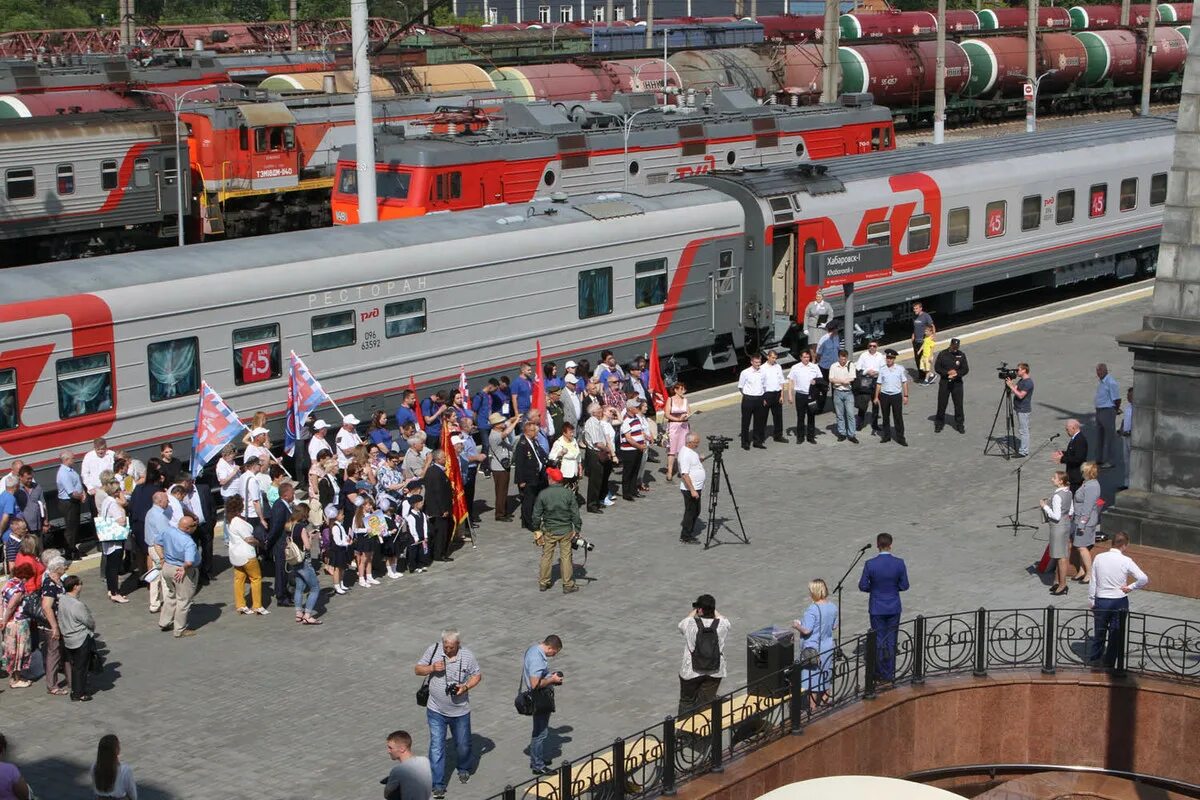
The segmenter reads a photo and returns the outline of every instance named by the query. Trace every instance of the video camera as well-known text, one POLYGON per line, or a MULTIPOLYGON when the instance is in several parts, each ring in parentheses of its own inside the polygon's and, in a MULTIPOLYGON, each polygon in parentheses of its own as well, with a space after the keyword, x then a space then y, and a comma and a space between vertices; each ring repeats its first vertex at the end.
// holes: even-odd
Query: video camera
POLYGON ((1014 368, 1010 368, 1007 362, 1003 362, 1000 366, 996 368, 998 373, 997 377, 1002 381, 1015 380, 1018 378, 1018 370, 1014 368))
POLYGON ((708 435, 707 439, 709 450, 713 453, 720 453, 726 450, 732 442, 732 438, 719 435, 708 435))

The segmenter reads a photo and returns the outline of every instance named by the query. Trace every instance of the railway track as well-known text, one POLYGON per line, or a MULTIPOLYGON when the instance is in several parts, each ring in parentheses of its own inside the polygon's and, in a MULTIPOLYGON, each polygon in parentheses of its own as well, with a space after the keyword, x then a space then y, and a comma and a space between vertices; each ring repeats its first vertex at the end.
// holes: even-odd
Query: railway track
MULTIPOLYGON (((1079 125, 1127 119, 1136 115, 1136 109, 1131 107, 1117 109, 1065 115, 1047 115, 1037 117, 1038 130, 1051 130, 1079 125)), ((960 141, 966 139, 982 139, 1017 133, 1024 131, 1025 121, 1023 117, 992 123, 976 123, 953 128, 947 127, 945 135, 947 141, 960 141)), ((933 144, 933 132, 931 128, 905 129, 897 127, 897 148, 933 144)), ((1171 114, 1178 111, 1178 103, 1159 103, 1150 105, 1150 115, 1171 114)))

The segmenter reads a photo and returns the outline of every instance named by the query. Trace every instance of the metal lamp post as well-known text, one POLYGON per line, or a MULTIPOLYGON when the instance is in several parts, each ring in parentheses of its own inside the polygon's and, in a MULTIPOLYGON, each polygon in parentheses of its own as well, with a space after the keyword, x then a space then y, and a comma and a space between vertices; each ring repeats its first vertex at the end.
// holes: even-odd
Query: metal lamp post
POLYGON ((185 217, 183 197, 183 178, 186 162, 183 153, 182 146, 183 138, 180 134, 181 121, 180 117, 184 99, 191 93, 214 88, 210 85, 191 88, 181 93, 175 94, 154 90, 136 89, 131 92, 160 96, 172 102, 176 135, 176 154, 177 158, 176 181, 177 217, 177 246, 185 246, 185 217))
POLYGON ((1036 131, 1036 107, 1038 91, 1042 79, 1057 72, 1057 69, 1051 69, 1031 80, 1028 76, 1021 73, 1015 73, 1016 76, 1024 79, 1027 86, 1032 86, 1032 94, 1027 97, 1026 130, 1027 133, 1032 133, 1036 131))

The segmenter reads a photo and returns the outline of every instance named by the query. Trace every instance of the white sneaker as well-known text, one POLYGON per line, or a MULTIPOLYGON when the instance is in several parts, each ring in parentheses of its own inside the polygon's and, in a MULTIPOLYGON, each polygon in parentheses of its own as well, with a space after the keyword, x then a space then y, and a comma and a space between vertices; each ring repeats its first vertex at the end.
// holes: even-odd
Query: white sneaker
POLYGON ((368 576, 366 580, 369 584, 374 585, 380 585, 382 582, 372 576, 368 576))
POLYGON ((603 502, 603 506, 611 506, 615 504, 615 502, 611 496, 605 498, 603 502))
POLYGON ((334 586, 334 592, 340 595, 346 594, 346 590, 344 586, 339 583, 334 586))
POLYGON ((389 579, 393 580, 398 579, 402 577, 402 573, 396 572, 390 572, 388 575, 389 579))
POLYGON ((357 585, 365 588, 369 588, 371 584, 367 582, 366 578, 360 578, 357 585))

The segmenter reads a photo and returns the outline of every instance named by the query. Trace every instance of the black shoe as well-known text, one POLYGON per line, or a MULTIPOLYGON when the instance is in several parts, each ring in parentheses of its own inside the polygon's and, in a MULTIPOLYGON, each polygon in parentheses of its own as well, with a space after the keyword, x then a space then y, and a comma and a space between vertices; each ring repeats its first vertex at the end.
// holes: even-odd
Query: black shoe
POLYGON ((751 448, 749 443, 742 443, 741 448, 746 451, 749 451, 751 448))
POLYGON ((170 623, 164 626, 160 624, 160 631, 165 632, 169 632, 174 630, 174 623, 170 623))
POLYGON ((775 436, 774 438, 773 436, 773 441, 781 443, 786 443, 787 439, 782 436, 775 436))
POLYGON ((850 442, 855 444, 859 444, 859 440, 854 436, 850 436, 848 437, 847 437, 850 442))
POLYGON ((452 562, 456 559, 450 556, 446 556, 440 559, 439 560, 439 561, 444 562, 452 562))
POLYGON ((558 771, 547 767, 541 768, 531 768, 532 774, 536 776, 547 776, 556 775, 558 771))
POLYGON ((279 607, 294 607, 294 603, 292 600, 284 599, 278 599, 275 604, 279 607))
POLYGON ((604 513, 602 509, 598 506, 594 507, 589 506, 586 510, 589 513, 593 513, 600 514, 604 513))
POLYGON ((882 434, 880 437, 880 443, 887 443, 891 441, 891 436, 887 434, 882 434))
POLYGON ((896 441, 900 446, 904 447, 908 446, 907 440, 901 437, 896 437, 896 441))
POLYGON ((934 429, 935 433, 939 433, 942 432, 944 426, 941 424, 935 424, 935 428, 934 429))
POLYGON ((626 495, 622 496, 624 500, 632 502, 638 499, 634 496, 626 495))
POLYGON ((961 434, 965 434, 966 430, 965 431, 965 426, 964 424, 960 424, 955 426, 957 431, 961 434))
POLYGON ((807 438, 807 442, 812 444, 816 444, 817 442, 815 436, 816 435, 809 435, 807 438))
POLYGON ((435 788, 432 793, 432 797, 436 800, 444 800, 447 791, 443 788, 435 788))
POLYGON ((685 544, 701 544, 696 536, 692 536, 690 537, 680 537, 680 543, 685 544))
POLYGON ((838 442, 845 442, 847 437, 839 433, 836 436, 838 442))
POLYGON ((1058 591, 1051 590, 1050 595, 1061 596, 1068 594, 1069 590, 1068 586, 1065 585, 1058 591))
POLYGON ((752 445, 756 449, 767 449, 766 445, 762 442, 757 442, 752 445))
POLYGON ((89 702, 93 699, 92 695, 88 694, 81 695, 71 695, 71 701, 85 702, 89 702))

